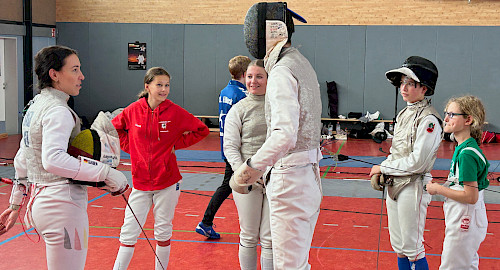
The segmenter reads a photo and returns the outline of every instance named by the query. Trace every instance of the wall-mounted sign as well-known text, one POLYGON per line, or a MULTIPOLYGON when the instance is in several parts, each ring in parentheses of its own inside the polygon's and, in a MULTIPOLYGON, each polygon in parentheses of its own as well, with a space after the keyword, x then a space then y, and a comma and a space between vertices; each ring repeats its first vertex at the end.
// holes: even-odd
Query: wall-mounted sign
POLYGON ((136 43, 128 43, 128 69, 131 70, 146 70, 146 43, 141 43, 138 41, 134 42, 136 43))

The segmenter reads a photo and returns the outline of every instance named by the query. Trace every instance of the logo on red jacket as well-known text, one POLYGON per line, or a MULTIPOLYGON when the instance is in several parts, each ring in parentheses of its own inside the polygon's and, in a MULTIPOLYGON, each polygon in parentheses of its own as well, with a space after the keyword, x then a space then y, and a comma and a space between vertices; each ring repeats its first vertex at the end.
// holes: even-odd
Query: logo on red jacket
POLYGON ((434 123, 430 123, 427 129, 427 132, 432 133, 434 131, 435 125, 434 123))
POLYGON ((167 128, 167 124, 172 121, 159 121, 159 128, 160 132, 169 132, 167 128))

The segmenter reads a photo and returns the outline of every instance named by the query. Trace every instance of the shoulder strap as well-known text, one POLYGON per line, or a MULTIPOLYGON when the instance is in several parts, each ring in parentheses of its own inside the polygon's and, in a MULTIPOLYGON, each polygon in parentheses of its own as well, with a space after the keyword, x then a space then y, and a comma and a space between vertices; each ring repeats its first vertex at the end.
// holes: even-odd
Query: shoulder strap
POLYGON ((465 148, 461 150, 461 152, 465 150, 470 150, 474 152, 482 159, 485 164, 486 164, 486 161, 484 157, 476 148, 470 147, 465 147, 465 148))

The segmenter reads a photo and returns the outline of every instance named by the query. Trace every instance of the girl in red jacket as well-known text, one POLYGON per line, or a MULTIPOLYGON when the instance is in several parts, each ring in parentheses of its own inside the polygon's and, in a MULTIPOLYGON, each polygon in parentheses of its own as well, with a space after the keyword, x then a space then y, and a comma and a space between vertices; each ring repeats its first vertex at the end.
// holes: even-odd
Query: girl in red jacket
MULTIPOLYGON (((209 134, 209 129, 197 118, 179 106, 167 99, 170 89, 170 76, 166 70, 160 67, 153 67, 147 71, 144 80, 145 89, 140 93, 138 101, 131 104, 111 121, 119 133, 121 148, 131 156, 132 168, 133 188, 129 198, 129 203, 141 224, 142 227, 146 220, 150 207, 154 204, 153 212, 155 221, 154 230, 154 236, 157 241, 156 250, 159 261, 156 259, 156 269, 166 269, 168 264, 170 249, 170 240, 172 233, 172 221, 180 192, 179 181, 182 177, 179 171, 174 150, 190 146, 200 141, 209 134)), ((127 269, 134 251, 134 247, 141 230, 130 209, 126 207, 124 221, 120 235, 120 246, 113 269, 127 269)))

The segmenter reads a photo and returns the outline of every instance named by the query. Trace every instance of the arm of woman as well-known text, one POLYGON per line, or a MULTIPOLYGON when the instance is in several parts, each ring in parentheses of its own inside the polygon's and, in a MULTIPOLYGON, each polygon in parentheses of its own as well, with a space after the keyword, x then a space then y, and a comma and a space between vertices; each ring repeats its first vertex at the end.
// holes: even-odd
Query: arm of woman
POLYGON ((42 120, 42 165, 46 171, 56 175, 77 180, 97 182, 104 181, 106 185, 104 189, 117 195, 123 193, 128 187, 126 177, 120 172, 101 162, 81 157, 78 159, 73 157, 67 153, 67 149, 72 131, 75 125, 75 121, 71 112, 66 108, 62 106, 57 106, 48 111, 42 120))
POLYGON ((75 125, 75 121, 71 112, 66 108, 62 106, 57 106, 48 111, 42 120, 42 164, 45 170, 53 174, 68 178, 74 178, 78 173, 80 166, 80 161, 67 153, 68 146, 72 130, 75 125))
POLYGON ((474 152, 470 151, 462 151, 458 156, 458 161, 459 181, 463 183, 464 190, 454 190, 447 187, 442 186, 436 183, 428 183, 427 188, 428 192, 432 195, 436 194, 440 194, 444 196, 454 200, 462 203, 473 204, 477 202, 479 194, 478 189, 478 183, 477 181, 479 168, 482 168, 484 163, 474 152))
MULTIPOLYGON (((0 214, 0 235, 4 234, 14 226, 17 219, 19 215, 19 209, 23 203, 23 199, 27 191, 27 180, 22 180, 23 184, 21 181, 15 181, 12 186, 11 195, 9 201, 9 207, 0 214)), ((27 176, 26 162, 24 154, 24 142, 25 141, 21 140, 19 149, 14 159, 15 177, 17 179, 25 179, 27 176)))
POLYGON ((226 117, 224 129, 223 146, 224 155, 225 155, 232 168, 233 171, 235 171, 242 165, 243 161, 241 154, 241 140, 242 122, 240 117, 239 117, 237 108, 233 107, 229 112, 226 117))
POLYGON ((207 136, 210 132, 208 128, 201 120, 197 118, 193 115, 186 111, 183 116, 187 125, 183 133, 180 138, 175 141, 174 147, 176 150, 188 147, 195 144, 200 141, 207 136))
POLYGON ((432 195, 439 194, 456 201, 461 203, 470 204, 475 204, 478 199, 478 186, 477 181, 473 181, 469 182, 465 182, 463 191, 459 190, 454 190, 448 187, 443 186, 433 182, 429 182, 426 187, 427 191, 432 195))
POLYGON ((122 150, 130 154, 129 149, 129 139, 127 127, 127 123, 126 119, 125 114, 124 115, 125 110, 120 113, 114 118, 112 119, 112 123, 118 133, 120 141, 120 146, 122 150))

